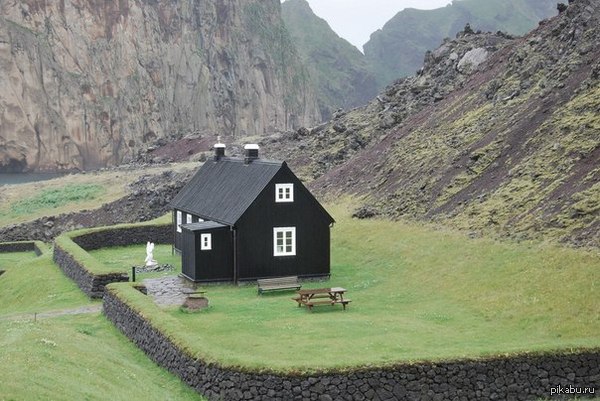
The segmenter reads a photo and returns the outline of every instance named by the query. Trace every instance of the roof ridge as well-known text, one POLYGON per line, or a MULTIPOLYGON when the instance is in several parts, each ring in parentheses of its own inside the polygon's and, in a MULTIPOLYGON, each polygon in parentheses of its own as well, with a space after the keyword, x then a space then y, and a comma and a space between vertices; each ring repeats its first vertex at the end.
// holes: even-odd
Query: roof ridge
MULTIPOLYGON (((253 159, 249 164, 263 164, 282 165, 286 162, 278 160, 262 159, 253 159)), ((223 157, 216 161, 215 162, 215 163, 226 162, 238 162, 245 163, 245 159, 243 158, 231 157, 223 157)))

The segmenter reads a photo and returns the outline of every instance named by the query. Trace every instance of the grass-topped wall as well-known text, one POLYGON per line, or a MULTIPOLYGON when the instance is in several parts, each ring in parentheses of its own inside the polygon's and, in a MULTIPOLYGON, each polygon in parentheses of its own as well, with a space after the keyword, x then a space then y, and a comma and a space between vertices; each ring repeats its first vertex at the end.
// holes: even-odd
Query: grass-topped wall
MULTIPOLYGON (((531 400, 550 397, 552 388, 559 387, 600 391, 600 354, 598 350, 572 351, 494 356, 486 358, 428 362, 409 362, 387 365, 383 367, 371 366, 298 373, 292 365, 286 370, 259 369, 222 365, 203 352, 198 350, 202 343, 202 334, 198 332, 193 345, 184 337, 179 323, 160 310, 142 294, 127 284, 110 285, 104 297, 104 312, 110 320, 154 361, 180 377, 183 381, 210 400, 272 400, 276 399, 355 400, 373 399, 390 400, 417 399, 444 400, 449 399, 482 400, 496 399, 531 400)), ((327 350, 323 350, 323 357, 327 356, 327 350)), ((579 396, 595 396, 588 393, 579 396)))
POLYGON ((148 222, 149 223, 115 225, 117 226, 84 229, 70 232, 57 237, 55 241, 54 260, 69 278, 70 276, 87 295, 93 298, 101 298, 106 285, 113 282, 129 281, 128 273, 130 266, 125 266, 121 269, 109 268, 88 253, 87 251, 101 248, 139 244, 150 242, 167 244, 172 242, 172 225, 164 223, 148 222))
POLYGON ((5 252, 24 252, 31 251, 35 252, 37 256, 39 256, 49 251, 49 247, 44 243, 40 241, 17 241, 13 242, 4 242, 0 243, 0 253, 5 252))

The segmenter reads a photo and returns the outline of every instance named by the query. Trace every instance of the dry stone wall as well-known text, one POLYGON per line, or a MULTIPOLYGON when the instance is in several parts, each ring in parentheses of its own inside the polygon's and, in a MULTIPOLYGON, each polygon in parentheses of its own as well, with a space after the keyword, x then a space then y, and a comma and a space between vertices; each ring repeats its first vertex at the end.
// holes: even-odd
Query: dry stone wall
POLYGON ((44 251, 40 245, 35 241, 18 241, 16 242, 10 242, 0 243, 0 253, 5 252, 23 252, 32 251, 36 253, 37 256, 41 255, 44 251))
POLYGON ((104 292, 105 286, 113 282, 124 282, 129 281, 129 277, 127 273, 95 274, 90 272, 74 257, 69 252, 55 244, 54 253, 54 261, 59 266, 66 276, 73 280, 85 294, 91 298, 102 298, 104 292))
MULTIPOLYGON (((172 243, 172 227, 169 223, 165 225, 147 225, 107 228, 99 229, 77 236, 72 237, 73 242, 86 251, 107 247, 124 246, 136 244, 144 244, 148 241, 165 244, 172 243)), ((91 271, 80 261, 65 249, 58 244, 55 244, 54 253, 54 261, 68 277, 75 281, 82 291, 91 298, 102 298, 106 286, 111 283, 129 281, 129 275, 125 273, 119 273, 99 274, 91 271)), ((124 270, 128 270, 128 266, 124 266, 124 270)))
POLYGON ((145 244, 149 241, 158 244, 172 244, 173 240, 173 229, 170 223, 165 225, 145 225, 122 227, 108 228, 90 232, 79 236, 73 237, 72 240, 83 249, 87 251, 108 247, 125 246, 137 244, 145 244))
POLYGON ((245 372, 224 368, 193 359, 118 297, 115 290, 109 288, 104 295, 104 313, 113 323, 154 361, 178 376, 187 384, 210 400, 286 400, 350 401, 367 400, 431 400, 535 400, 541 398, 564 399, 587 396, 583 394, 566 394, 565 390, 575 389, 592 391, 600 395, 600 351, 585 351, 569 354, 545 355, 525 355, 492 358, 485 360, 468 360, 440 363, 401 364, 388 368, 368 368, 346 373, 329 373, 301 376, 245 372), (559 386, 564 391, 558 394, 559 386))

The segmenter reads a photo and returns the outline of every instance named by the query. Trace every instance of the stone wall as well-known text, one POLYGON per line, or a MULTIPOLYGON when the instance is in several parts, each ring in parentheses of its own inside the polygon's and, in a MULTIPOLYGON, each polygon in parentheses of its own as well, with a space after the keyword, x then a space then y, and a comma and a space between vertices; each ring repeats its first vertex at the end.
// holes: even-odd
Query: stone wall
MULTIPOLYGON (((144 244, 148 241, 166 244, 172 243, 172 228, 171 224, 151 225, 146 225, 101 228, 81 235, 71 237, 74 243, 86 251, 107 247, 124 246, 138 244, 144 244)), ((129 282, 129 275, 125 272, 102 274, 93 273, 85 267, 83 263, 58 244, 55 244, 54 253, 54 261, 68 277, 75 281, 82 291, 91 298, 102 298, 106 285, 115 282, 129 282)), ((128 270, 130 266, 124 266, 123 271, 128 270)))
POLYGON ((134 245, 135 244, 145 244, 149 241, 158 244, 173 244, 173 229, 171 224, 163 224, 161 225, 144 225, 121 227, 110 227, 91 232, 78 236, 72 238, 73 241, 83 249, 87 251, 110 247, 134 245))
POLYGON ((10 242, 0 243, 0 253, 5 252, 26 252, 31 251, 35 252, 39 256, 44 252, 42 244, 35 241, 19 241, 15 242, 10 242))
POLYGON ((55 245, 54 252, 54 261, 59 266, 66 276, 73 280, 88 297, 93 298, 102 298, 106 285, 115 282, 124 282, 129 281, 129 276, 125 273, 99 274, 94 274, 89 271, 69 253, 58 245, 55 245))
POLYGON ((317 374, 310 376, 300 376, 246 372, 224 368, 193 359, 118 297, 114 289, 109 289, 104 295, 104 313, 113 323, 154 361, 178 376, 187 384, 210 400, 316 400, 320 401, 385 400, 507 400, 566 399, 586 396, 582 394, 564 394, 565 389, 593 389, 596 394, 600 394, 600 351, 585 351, 569 354, 547 355, 524 355, 491 358, 486 360, 465 360, 452 362, 401 364, 388 368, 366 368, 350 372, 317 374), (557 386, 562 386, 563 394, 551 396, 552 388, 558 390, 557 386))

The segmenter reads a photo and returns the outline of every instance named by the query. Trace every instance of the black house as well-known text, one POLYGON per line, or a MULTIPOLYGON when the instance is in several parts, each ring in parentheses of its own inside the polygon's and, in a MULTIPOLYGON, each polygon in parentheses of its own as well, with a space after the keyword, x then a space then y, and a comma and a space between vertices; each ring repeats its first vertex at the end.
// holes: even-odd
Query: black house
POLYGON ((182 274, 196 282, 251 280, 261 278, 293 275, 301 277, 329 276, 330 271, 330 229, 334 220, 294 174, 284 162, 258 159, 258 145, 245 145, 245 159, 224 157, 225 145, 216 144, 214 160, 207 161, 172 201, 175 250, 182 254, 182 274))

